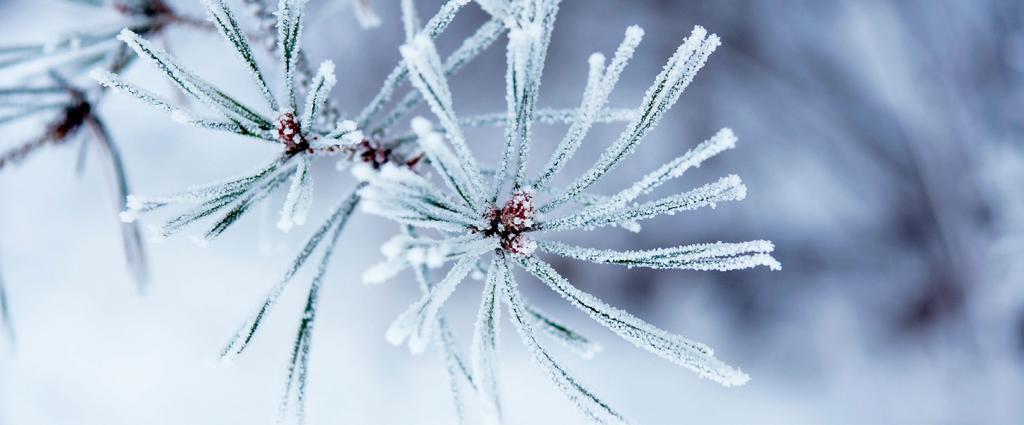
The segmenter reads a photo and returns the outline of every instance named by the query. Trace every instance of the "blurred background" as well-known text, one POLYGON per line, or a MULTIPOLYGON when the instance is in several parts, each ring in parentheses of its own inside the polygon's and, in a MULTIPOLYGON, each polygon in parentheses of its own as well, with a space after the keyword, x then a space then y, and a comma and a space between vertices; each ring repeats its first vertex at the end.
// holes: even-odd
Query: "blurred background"
MULTIPOLYGON (((610 193, 728 126, 739 135, 739 145, 667 187, 665 193, 682 191, 735 172, 750 188, 746 201, 648 221, 639 234, 615 230, 569 234, 569 241, 605 248, 650 248, 684 243, 765 239, 774 240, 783 271, 754 270, 728 273, 634 270, 550 258, 578 286, 663 328, 714 346, 718 357, 752 375, 747 386, 725 389, 621 341, 526 275, 519 282, 541 309, 572 324, 606 348, 590 361, 552 344, 553 353, 588 386, 635 423, 852 423, 1024 423, 1024 92, 1024 3, 1015 0, 711 1, 563 0, 539 98, 542 106, 573 107, 582 91, 590 52, 613 52, 628 25, 640 24, 647 35, 612 98, 613 106, 636 107, 654 76, 694 25, 703 25, 724 41, 677 105, 632 157, 601 182, 599 189, 610 193)), ((288 290, 247 352, 229 367, 214 361, 221 347, 279 276, 315 224, 282 235, 274 226, 279 198, 203 249, 182 236, 147 245, 152 277, 147 291, 138 294, 124 265, 113 191, 100 156, 92 155, 83 176, 75 176, 76 147, 52 146, 0 171, 0 273, 7 290, 15 340, 0 338, 0 424, 170 424, 273 423, 310 269, 288 290)), ((408 273, 385 286, 365 287, 357 276, 381 258, 377 246, 397 231, 392 222, 357 214, 345 232, 325 283, 310 365, 308 423, 453 423, 454 417, 437 350, 416 357, 384 341, 384 329, 419 293, 408 273)), ((136 194, 157 195, 246 172, 275 154, 276 147, 183 126, 123 95, 110 95, 99 108, 121 150, 136 194)), ((397 60, 402 34, 397 1, 375 1, 381 27, 362 30, 347 0, 312 0, 303 44, 313 62, 331 58, 338 66, 339 82, 332 96, 350 116, 360 111, 397 60)), ((509 423, 583 423, 583 418, 535 366, 507 322, 502 333, 502 389, 509 423)), ((34 42, 85 25, 118 24, 120 17, 112 11, 56 0, 0 0, 0 45, 34 42)), ((218 34, 183 28, 165 32, 166 43, 183 63, 244 99, 259 99, 242 67, 218 34)), ((472 114, 503 109, 504 39, 453 79, 456 110, 472 114)), ((317 223, 352 183, 327 160, 316 165, 316 198, 310 223, 317 223)), ((465 354, 480 295, 475 285, 465 285, 447 305, 465 354)), ((578 176, 623 129, 610 123, 594 129, 564 178, 578 176)), ((466 7, 439 42, 443 54, 487 19, 476 5, 466 7)), ((49 117, 1 127, 0 151, 15 147, 39 132, 49 117)), ((171 97, 171 85, 155 70, 141 63, 125 72, 126 79, 171 97)), ((498 156, 500 131, 470 132, 473 149, 486 159, 498 156)), ((565 128, 545 127, 535 131, 536 160, 555 146, 565 128)), ((175 0, 175 9, 202 17, 200 2, 175 0)), ((419 0, 420 15, 430 17, 441 1, 419 0)), ((0 73, 0 86, 17 85, 21 75, 0 73)))

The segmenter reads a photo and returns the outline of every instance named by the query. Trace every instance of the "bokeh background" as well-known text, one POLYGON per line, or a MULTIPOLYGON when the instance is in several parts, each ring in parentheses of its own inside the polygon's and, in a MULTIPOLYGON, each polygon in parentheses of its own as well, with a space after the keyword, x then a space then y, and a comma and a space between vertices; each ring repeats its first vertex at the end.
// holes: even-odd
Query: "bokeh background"
MULTIPOLYGON (((639 235, 615 230, 571 235, 575 242, 608 248, 647 248, 693 242, 771 239, 785 268, 724 273, 632 270, 560 260, 554 265, 580 287, 665 329, 708 343, 727 362, 741 367, 754 378, 744 387, 726 389, 624 343, 524 275, 520 285, 544 310, 573 324, 606 347, 594 359, 584 360, 554 345, 552 350, 580 379, 636 423, 970 423, 1024 423, 1024 100, 1024 3, 1015 0, 679 1, 564 0, 547 63, 540 103, 564 108, 577 104, 590 52, 612 52, 630 23, 646 28, 646 37, 611 100, 616 106, 635 106, 664 61, 697 23, 722 36, 723 44, 669 115, 633 156, 600 184, 608 193, 728 126, 740 136, 739 145, 667 188, 678 192, 733 172, 750 187, 747 201, 649 221, 639 235)), ((110 186, 97 154, 82 177, 74 175, 76 148, 52 147, 0 172, 0 266, 10 299, 16 343, 0 338, 0 424, 272 424, 308 279, 298 279, 286 294, 247 353, 229 367, 214 361, 221 346, 276 280, 313 225, 282 234, 274 227, 277 199, 206 248, 197 247, 186 235, 148 245, 152 275, 148 291, 139 295, 125 270, 110 186)), ((415 356, 384 341, 384 329, 419 293, 410 275, 376 288, 362 285, 357 276, 380 257, 376 247, 398 229, 385 220, 358 214, 348 226, 326 282, 313 346, 308 406, 308 423, 452 423, 454 418, 437 351, 415 356)), ((100 106, 125 157, 137 194, 160 194, 247 171, 275 153, 275 147, 182 126, 124 96, 112 95, 100 106)), ((312 60, 331 59, 339 66, 334 98, 350 115, 360 110, 397 60, 402 34, 396 1, 375 1, 382 27, 361 30, 346 0, 312 0, 304 44, 312 60)), ((509 423, 580 423, 584 420, 538 370, 507 323, 502 335, 502 387, 509 423)), ((0 44, 27 43, 85 25, 117 21, 115 14, 56 0, 0 0, 0 44)), ((166 41, 185 64, 245 99, 258 99, 240 64, 217 34, 174 29, 166 41)), ((498 44, 453 80, 456 109, 465 113, 494 112, 503 108, 504 49, 498 44)), ((313 224, 352 184, 325 160, 317 168, 313 224)), ((478 284, 463 285, 447 307, 465 350, 478 301, 478 284)), ((591 133, 569 170, 578 173, 618 134, 622 125, 602 125, 591 133)), ((456 20, 439 44, 447 52, 486 18, 472 4, 456 20)), ((0 149, 16 146, 39 130, 43 120, 2 127, 0 149)), ((127 79, 169 95, 170 85, 143 63, 128 70, 127 79)), ((472 147, 485 158, 497 156, 499 132, 474 131, 472 147)), ((564 128, 537 130, 536 151, 551 150, 564 128)), ((199 16, 199 2, 176 0, 170 4, 199 16)), ((441 2, 419 0, 420 13, 428 17, 441 2)), ((0 74, 1 85, 17 84, 19 76, 0 74)))

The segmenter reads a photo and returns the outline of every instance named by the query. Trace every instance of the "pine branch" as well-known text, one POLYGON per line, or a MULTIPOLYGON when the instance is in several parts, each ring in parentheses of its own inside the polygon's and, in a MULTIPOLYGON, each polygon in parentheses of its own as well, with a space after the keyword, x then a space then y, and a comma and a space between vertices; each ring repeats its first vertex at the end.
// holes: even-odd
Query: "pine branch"
POLYGON ((779 270, 780 264, 770 255, 775 246, 766 241, 680 245, 668 248, 632 251, 601 250, 532 239, 534 232, 616 226, 639 232, 641 220, 745 198, 746 188, 737 176, 729 176, 692 190, 639 204, 635 200, 735 145, 735 136, 727 128, 678 158, 673 159, 613 196, 596 195, 586 190, 628 155, 673 104, 719 42, 698 26, 652 83, 639 109, 607 109, 607 99, 643 35, 639 28, 631 27, 608 65, 600 54, 592 55, 587 82, 579 108, 557 110, 535 107, 543 64, 558 2, 546 0, 507 1, 489 0, 480 5, 510 31, 507 53, 506 113, 458 118, 444 72, 431 39, 421 33, 411 37, 417 26, 410 2, 404 3, 407 40, 401 50, 412 81, 439 121, 438 130, 422 117, 411 120, 412 134, 401 137, 395 146, 416 143, 442 183, 435 183, 410 169, 389 164, 353 168, 353 174, 364 183, 365 211, 413 227, 438 230, 438 239, 408 233, 394 237, 381 247, 385 260, 366 270, 364 281, 377 284, 392 278, 408 267, 424 270, 454 263, 447 276, 410 307, 389 327, 388 339, 397 345, 407 340, 413 352, 421 352, 435 326, 437 312, 468 274, 486 274, 471 350, 475 384, 485 423, 498 423, 501 411, 496 375, 498 299, 504 299, 518 333, 540 367, 592 423, 623 422, 622 417, 567 373, 535 339, 534 325, 574 352, 588 358, 601 347, 525 303, 507 266, 512 260, 589 316, 631 343, 726 386, 741 385, 749 379, 744 373, 718 360, 707 346, 661 330, 578 289, 533 254, 538 249, 587 262, 666 269, 731 270, 763 266, 779 270), (549 184, 578 149, 594 122, 628 121, 627 128, 588 171, 564 189, 549 184), (568 131, 539 175, 531 181, 524 176, 533 123, 568 123, 568 131), (501 160, 495 170, 480 170, 462 135, 463 128, 503 124, 506 130, 501 160), (571 202, 583 207, 560 217, 549 218, 541 213, 571 202), (543 207, 537 206, 538 195, 553 198, 543 207), (502 185, 508 179, 513 191, 505 197, 502 185), (478 178, 491 178, 491 186, 478 185, 478 178))

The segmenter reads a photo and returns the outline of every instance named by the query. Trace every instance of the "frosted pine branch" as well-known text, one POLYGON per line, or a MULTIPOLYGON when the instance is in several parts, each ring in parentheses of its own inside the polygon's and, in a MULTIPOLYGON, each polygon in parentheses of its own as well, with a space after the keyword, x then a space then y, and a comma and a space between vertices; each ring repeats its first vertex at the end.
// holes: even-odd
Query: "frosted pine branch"
MULTIPOLYGON (((447 195, 430 187, 412 169, 422 162, 464 167, 443 144, 437 151, 423 152, 417 146, 383 138, 383 131, 394 122, 382 122, 372 134, 362 131, 369 123, 362 119, 324 124, 321 118, 335 116, 329 95, 335 83, 333 64, 325 61, 313 78, 304 79, 304 55, 301 49, 305 0, 279 0, 276 18, 277 65, 283 70, 283 79, 276 85, 267 81, 235 14, 220 0, 210 0, 206 3, 213 23, 248 70, 266 105, 249 105, 209 83, 140 35, 124 30, 120 38, 140 56, 162 71, 183 93, 221 115, 211 120, 122 80, 115 72, 95 71, 96 79, 171 115, 173 119, 197 126, 231 133, 279 145, 282 152, 265 165, 239 177, 200 186, 170 196, 130 198, 122 218, 131 223, 141 215, 174 206, 192 205, 183 213, 172 217, 157 230, 167 236, 203 220, 212 220, 212 227, 199 238, 204 243, 216 237, 279 188, 288 187, 282 207, 279 227, 286 230, 305 221, 312 196, 311 168, 319 157, 342 154, 357 175, 385 170, 397 177, 393 188, 416 193, 415 202, 404 204, 374 199, 374 191, 360 186, 314 234, 280 282, 274 286, 256 315, 245 323, 221 354, 227 359, 243 351, 254 336, 275 301, 312 253, 325 245, 294 344, 280 412, 285 415, 294 401, 299 420, 303 420, 308 358, 320 282, 331 259, 339 233, 358 202, 365 198, 365 209, 401 209, 409 223, 461 221, 465 225, 484 225, 477 211, 458 202, 446 202, 447 195), (420 197, 434 195, 439 204, 419 202, 420 197), (305 97, 305 106, 299 111, 299 99, 305 97), (274 86, 280 87, 280 97, 275 97, 274 86)), ((415 84, 437 84, 436 75, 451 75, 486 48, 504 29, 499 25, 484 25, 442 64, 436 51, 429 57, 430 63, 413 74, 401 63, 384 84, 380 94, 364 110, 367 121, 381 109, 401 83, 413 76, 415 84)), ((478 238, 476 244, 441 240, 432 245, 414 236, 409 250, 376 273, 379 281, 409 267, 414 269, 423 281, 426 295, 446 287, 428 283, 423 272, 453 259, 478 256, 480 252, 492 250, 497 242, 492 238, 478 238)), ((475 388, 469 368, 454 348, 454 338, 438 311, 428 308, 426 316, 417 317, 411 339, 414 348, 436 339, 445 351, 445 363, 453 382, 453 395, 461 407, 454 376, 462 376, 475 388)), ((436 37, 446 28, 465 1, 450 1, 418 30, 422 37, 436 37)), ((412 90, 388 116, 396 121, 424 98, 412 90)), ((258 6, 254 11, 265 30, 268 16, 262 2, 248 1, 258 6)), ((480 177, 466 171, 459 185, 478 183, 480 177)), ((409 16, 410 28, 419 26, 409 16)), ((450 106, 450 99, 439 101, 450 106)))
MULTIPOLYGON (((168 235, 222 210, 228 211, 205 236, 207 240, 219 234, 247 212, 250 206, 271 194, 290 173, 291 180, 279 224, 285 230, 303 222, 311 197, 312 182, 309 171, 313 158, 324 155, 347 154, 349 161, 363 162, 377 168, 388 162, 409 166, 415 164, 421 154, 365 135, 354 121, 339 122, 333 130, 325 131, 317 127, 317 118, 325 107, 330 108, 328 94, 336 83, 333 64, 328 61, 323 63, 307 87, 305 107, 300 116, 296 110, 298 86, 294 80, 302 53, 300 49, 305 0, 281 0, 278 5, 277 20, 278 60, 285 73, 281 84, 285 93, 284 101, 275 98, 254 58, 246 33, 242 31, 235 16, 222 0, 208 0, 206 4, 213 22, 248 69, 271 111, 267 115, 258 108, 243 103, 203 80, 180 64, 170 55, 131 31, 123 31, 119 37, 138 54, 162 71, 184 93, 220 113, 222 120, 199 118, 195 113, 124 81, 115 74, 101 70, 93 71, 94 78, 106 85, 117 89, 169 114, 176 120, 195 126, 229 132, 282 146, 282 153, 270 167, 233 182, 212 185, 213 196, 178 196, 151 198, 135 197, 123 215, 129 222, 139 214, 183 202, 200 202, 199 206, 187 213, 173 218, 160 228, 160 234, 168 235)), ((437 36, 444 30, 464 2, 453 1, 445 5, 424 27, 422 34, 437 36)), ((408 75, 403 66, 399 76, 390 80, 376 101, 386 101, 388 92, 408 75)), ((475 55, 486 41, 473 39, 464 43, 465 50, 475 55)), ((460 65, 472 57, 460 57, 460 65)))
MULTIPOLYGON (((280 82, 267 81, 246 33, 224 0, 205 0, 211 22, 246 69, 262 100, 251 106, 203 79, 150 40, 146 32, 125 28, 118 38, 138 56, 163 73, 183 93, 217 114, 209 119, 120 78, 118 69, 102 67, 92 74, 102 84, 127 94, 187 124, 275 144, 280 150, 264 165, 238 177, 159 197, 129 196, 122 217, 129 224, 142 215, 175 206, 184 209, 157 228, 160 235, 171 235, 201 221, 211 222, 200 238, 204 243, 215 238, 280 188, 284 193, 278 225, 283 231, 305 223, 313 197, 313 168, 320 157, 340 154, 359 183, 314 233, 250 319, 246 321, 221 353, 226 359, 244 351, 295 274, 318 250, 320 254, 291 351, 280 410, 282 418, 294 407, 300 423, 304 418, 310 349, 320 293, 327 272, 347 220, 357 208, 399 223, 404 231, 380 247, 384 260, 365 270, 363 283, 380 284, 412 270, 423 295, 394 320, 384 336, 393 344, 407 344, 414 354, 432 345, 439 347, 458 414, 462 409, 461 384, 466 381, 478 397, 485 423, 499 423, 503 412, 498 379, 500 321, 503 308, 539 368, 589 420, 599 423, 625 422, 622 416, 569 373, 536 337, 538 331, 585 358, 600 350, 597 344, 527 303, 519 291, 512 268, 520 268, 587 315, 632 344, 725 386, 742 385, 749 377, 718 359, 709 347, 667 332, 576 288, 540 257, 553 254, 587 262, 652 268, 725 271, 763 266, 779 269, 770 241, 697 244, 631 251, 596 249, 536 238, 539 231, 554 240, 558 232, 615 226, 639 232, 639 221, 745 198, 746 188, 738 177, 730 175, 691 190, 645 201, 642 197, 735 145, 736 137, 727 129, 608 197, 592 192, 599 180, 628 157, 671 108, 718 45, 718 37, 697 26, 666 63, 636 108, 610 108, 608 100, 627 63, 634 55, 644 32, 630 26, 610 59, 597 52, 587 60, 586 83, 577 105, 564 110, 539 107, 542 76, 559 6, 559 0, 490 0, 477 2, 492 17, 445 58, 433 43, 468 1, 449 0, 424 24, 411 0, 401 1, 405 42, 399 49, 402 60, 385 78, 379 91, 353 120, 323 122, 335 114, 330 95, 336 83, 334 64, 326 60, 312 77, 302 50, 306 0, 278 0, 274 36, 257 34, 264 42, 273 37, 280 82), (497 114, 462 114, 449 86, 458 71, 506 32, 506 110, 497 114), (467 277, 484 280, 467 363, 460 354, 441 310, 467 277), (581 147, 593 124, 625 122, 627 127, 586 172, 561 188, 551 184, 581 147), (531 176, 527 167, 536 124, 567 125, 567 130, 539 171, 531 176), (481 164, 464 132, 468 127, 503 126, 501 140, 479 141, 487 150, 502 145, 500 160, 493 169, 481 164), (410 121, 411 134, 397 138, 389 136, 390 127, 404 119, 423 100, 435 122, 417 116, 410 121), (411 88, 402 96, 394 97, 407 80, 411 88), (446 271, 441 279, 430 278, 434 269, 446 271)), ((268 31, 266 6, 255 14, 268 31)), ((15 113, 33 113, 12 97, 15 113)))
POLYGON ((519 293, 510 268, 514 264, 530 273, 571 304, 634 345, 726 386, 743 385, 750 377, 715 357, 710 347, 664 331, 573 286, 538 255, 545 252, 590 262, 654 268, 727 271, 762 266, 775 270, 782 266, 771 256, 774 246, 768 241, 682 245, 675 247, 633 251, 602 250, 534 239, 537 231, 587 230, 612 225, 638 231, 640 221, 744 198, 747 190, 738 177, 730 175, 695 189, 641 203, 636 200, 735 144, 736 138, 728 128, 611 196, 594 195, 587 190, 628 155, 667 112, 718 44, 718 38, 697 26, 657 76, 638 110, 607 109, 607 98, 640 41, 642 30, 631 26, 609 64, 600 54, 591 55, 584 96, 578 108, 567 110, 540 109, 534 106, 557 1, 510 2, 498 1, 481 2, 482 7, 509 28, 504 149, 497 169, 475 172, 476 163, 462 136, 462 128, 502 124, 499 114, 458 118, 432 41, 421 33, 402 49, 416 87, 427 100, 440 125, 436 130, 423 118, 412 119, 413 140, 425 153, 440 183, 422 177, 410 169, 390 165, 353 171, 364 183, 365 211, 410 226, 438 232, 438 238, 397 236, 382 247, 385 260, 369 269, 363 279, 377 283, 394 277, 413 264, 433 268, 449 262, 456 263, 435 287, 396 319, 386 335, 393 344, 408 341, 413 352, 421 352, 434 329, 434 317, 465 277, 480 268, 486 276, 471 349, 475 382, 485 423, 499 422, 501 409, 494 378, 498 312, 496 299, 502 299, 518 333, 540 367, 589 420, 597 423, 622 422, 624 418, 572 377, 535 338, 534 326, 586 358, 598 350, 597 345, 528 305, 519 293), (628 120, 627 128, 585 174, 563 189, 549 185, 580 146, 589 128, 598 121, 628 120), (531 140, 530 128, 535 122, 569 124, 569 129, 538 177, 527 179, 524 174, 531 140), (584 207, 561 215, 553 211, 570 202, 584 207), (512 192, 506 195, 501 186, 506 179, 512 182, 512 192), (488 186, 475 183, 477 175, 490 180, 488 186))

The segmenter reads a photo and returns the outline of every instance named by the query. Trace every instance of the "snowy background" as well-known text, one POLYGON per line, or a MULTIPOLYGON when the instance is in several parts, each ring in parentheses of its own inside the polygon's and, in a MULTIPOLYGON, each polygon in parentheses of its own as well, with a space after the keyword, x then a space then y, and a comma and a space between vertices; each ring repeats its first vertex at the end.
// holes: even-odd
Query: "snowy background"
MULTIPOLYGON (((542 106, 569 107, 578 101, 591 51, 613 52, 628 24, 640 24, 648 33, 612 99, 613 106, 633 106, 674 48, 697 23, 720 35, 724 43, 651 138, 601 186, 611 191, 729 125, 741 139, 738 146, 675 184, 676 192, 730 173, 741 174, 750 190, 746 201, 650 221, 639 235, 613 230, 577 235, 577 242, 606 247, 644 248, 705 241, 773 240, 785 269, 722 273, 632 270, 562 260, 554 265, 583 289, 675 333, 707 343, 754 378, 743 388, 723 388, 619 340, 528 278, 523 289, 541 308, 578 326, 606 349, 587 361, 557 347, 554 353, 600 395, 636 423, 1022 423, 1024 417, 1024 100, 1024 3, 1015 0, 713 1, 564 0, 540 92, 542 106)), ((98 154, 81 178, 74 176, 75 147, 53 147, 0 172, 0 269, 9 292, 17 343, 0 338, 0 424, 272 424, 308 279, 295 281, 247 353, 229 368, 214 361, 220 348, 269 288, 314 226, 282 234, 273 226, 277 203, 249 217, 207 248, 196 247, 186 235, 148 246, 153 277, 148 292, 139 296, 124 268, 112 195, 98 154)), ((397 230, 391 222, 358 214, 347 229, 326 283, 312 349, 308 423, 450 423, 454 417, 436 350, 417 357, 384 341, 384 329, 419 294, 409 275, 386 286, 364 287, 357 277, 381 257, 376 247, 397 230)), ((136 193, 160 194, 244 172, 275 154, 275 147, 182 126, 122 95, 105 98, 101 109, 123 151, 136 193)), ((340 78, 333 97, 351 114, 359 110, 396 62, 402 35, 396 1, 376 1, 384 26, 362 31, 345 1, 313 0, 304 44, 312 60, 333 59, 340 78)), ((532 363, 507 323, 502 340, 503 394, 510 423, 578 423, 583 419, 532 363)), ((33 41, 88 23, 114 22, 116 15, 56 0, 0 0, 0 45, 33 41)), ((173 29, 166 38, 173 51, 201 75, 250 100, 258 96, 227 46, 216 34, 173 29)), ((494 47, 453 80, 456 110, 490 112, 503 108, 504 49, 494 47)), ((316 168, 317 194, 311 224, 352 184, 325 160, 316 168)), ((465 286, 447 307, 465 349, 480 293, 465 286)), ((621 126, 603 125, 588 138, 571 169, 577 172, 619 133, 621 126)), ((485 19, 477 7, 469 6, 439 42, 447 51, 485 19)), ((38 131, 41 121, 3 127, 0 149, 12 148, 38 131)), ((171 86, 148 66, 134 66, 126 78, 169 95, 171 86)), ((496 155, 495 133, 471 132, 474 150, 496 155)), ((200 14, 198 2, 178 0, 176 8, 200 14)), ((536 138, 557 140, 561 128, 543 128, 536 138)), ((421 15, 437 9, 438 0, 420 0, 421 15)), ((0 73, 0 85, 15 84, 14 78, 0 73)))

